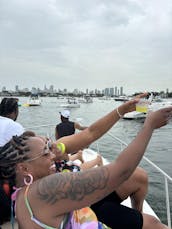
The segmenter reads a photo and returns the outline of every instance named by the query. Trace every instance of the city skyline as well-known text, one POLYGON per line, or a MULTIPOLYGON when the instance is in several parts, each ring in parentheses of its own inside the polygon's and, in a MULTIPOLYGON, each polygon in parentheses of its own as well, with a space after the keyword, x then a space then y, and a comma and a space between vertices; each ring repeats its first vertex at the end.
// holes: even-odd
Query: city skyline
MULTIPOLYGON (((133 95, 137 93, 145 92, 145 91, 142 91, 136 90, 129 94, 125 92, 125 88, 123 86, 117 87, 118 86, 104 88, 102 89, 96 88, 93 90, 86 88, 85 90, 81 90, 78 88, 72 89, 74 90, 69 90, 66 88, 62 89, 58 88, 55 88, 54 85, 50 85, 49 87, 46 85, 44 85, 44 88, 39 88, 33 87, 30 89, 26 87, 21 89, 19 85, 14 85, 16 86, 12 89, 14 90, 7 90, 9 89, 4 86, 0 90, 0 92, 12 92, 10 93, 17 92, 24 92, 39 93, 43 93, 43 92, 55 94, 58 93, 71 94, 69 93, 80 94, 84 94, 82 93, 89 94, 103 94, 108 96, 112 96, 129 95, 133 95)), ((159 93, 166 93, 164 94, 172 93, 172 90, 166 88, 166 90, 156 91, 147 91, 147 92, 152 93, 150 92, 159 93)))
POLYGON ((41 88, 46 84, 53 85, 57 88, 67 88, 72 91, 76 88, 94 90, 96 87, 101 89, 115 85, 119 88, 122 84, 127 94, 132 93, 136 89, 139 91, 159 91, 166 90, 172 82, 172 29, 171 25, 172 17, 172 0, 146 0, 142 1, 136 0, 132 1, 128 0, 119 1, 115 0, 103 1, 99 0, 95 1, 79 1, 45 0, 32 0, 28 1, 12 0, 9 5, 8 1, 2 0, 0 3, 0 28, 1 32, 0 41, 0 79, 2 86, 12 89, 14 85, 21 85, 21 88, 35 86, 41 88))

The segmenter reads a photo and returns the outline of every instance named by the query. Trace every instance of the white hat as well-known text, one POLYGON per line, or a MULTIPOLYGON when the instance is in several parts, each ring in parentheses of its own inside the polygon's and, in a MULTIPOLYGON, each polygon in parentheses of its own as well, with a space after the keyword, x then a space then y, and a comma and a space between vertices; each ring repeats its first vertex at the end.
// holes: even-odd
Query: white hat
POLYGON ((61 116, 63 116, 65 118, 69 118, 70 116, 70 111, 68 110, 64 110, 60 112, 61 116))

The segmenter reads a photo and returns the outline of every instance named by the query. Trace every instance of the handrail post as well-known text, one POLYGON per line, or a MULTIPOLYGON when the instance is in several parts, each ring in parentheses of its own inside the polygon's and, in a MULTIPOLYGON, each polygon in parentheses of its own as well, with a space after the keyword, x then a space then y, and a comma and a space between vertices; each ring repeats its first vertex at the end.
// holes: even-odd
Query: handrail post
POLYGON ((166 177, 164 176, 165 181, 165 185, 166 199, 167 214, 168 227, 169 226, 171 229, 171 221, 170 208, 169 195, 168 182, 166 177))

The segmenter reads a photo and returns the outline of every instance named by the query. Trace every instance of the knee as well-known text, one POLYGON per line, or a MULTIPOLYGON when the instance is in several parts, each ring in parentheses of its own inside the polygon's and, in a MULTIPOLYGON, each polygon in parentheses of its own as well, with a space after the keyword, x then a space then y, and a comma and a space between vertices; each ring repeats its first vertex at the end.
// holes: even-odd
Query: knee
POLYGON ((162 224, 161 223, 158 219, 153 216, 145 214, 143 214, 143 227, 141 228, 145 229, 154 228, 158 229, 162 228, 162 224))
POLYGON ((83 150, 79 150, 77 153, 79 157, 82 157, 83 152, 81 151, 83 150))
POLYGON ((143 169, 139 167, 138 169, 137 167, 137 171, 136 178, 139 182, 140 183, 143 185, 146 185, 147 187, 148 183, 148 176, 147 172, 143 169))

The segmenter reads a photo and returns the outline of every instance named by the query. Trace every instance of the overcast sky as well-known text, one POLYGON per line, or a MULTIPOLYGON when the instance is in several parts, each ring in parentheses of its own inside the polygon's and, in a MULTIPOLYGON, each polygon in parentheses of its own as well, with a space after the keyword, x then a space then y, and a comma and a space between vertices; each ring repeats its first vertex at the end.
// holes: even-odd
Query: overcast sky
POLYGON ((124 92, 130 93, 140 90, 157 91, 168 89, 172 92, 172 0, 0 0, 0 91, 4 85, 9 89, 14 89, 16 84, 21 88, 27 87, 31 89, 32 86, 43 88, 46 84, 48 88, 51 84, 56 88, 72 90, 77 87, 82 90, 89 89, 103 89, 107 87, 124 86, 124 92))

